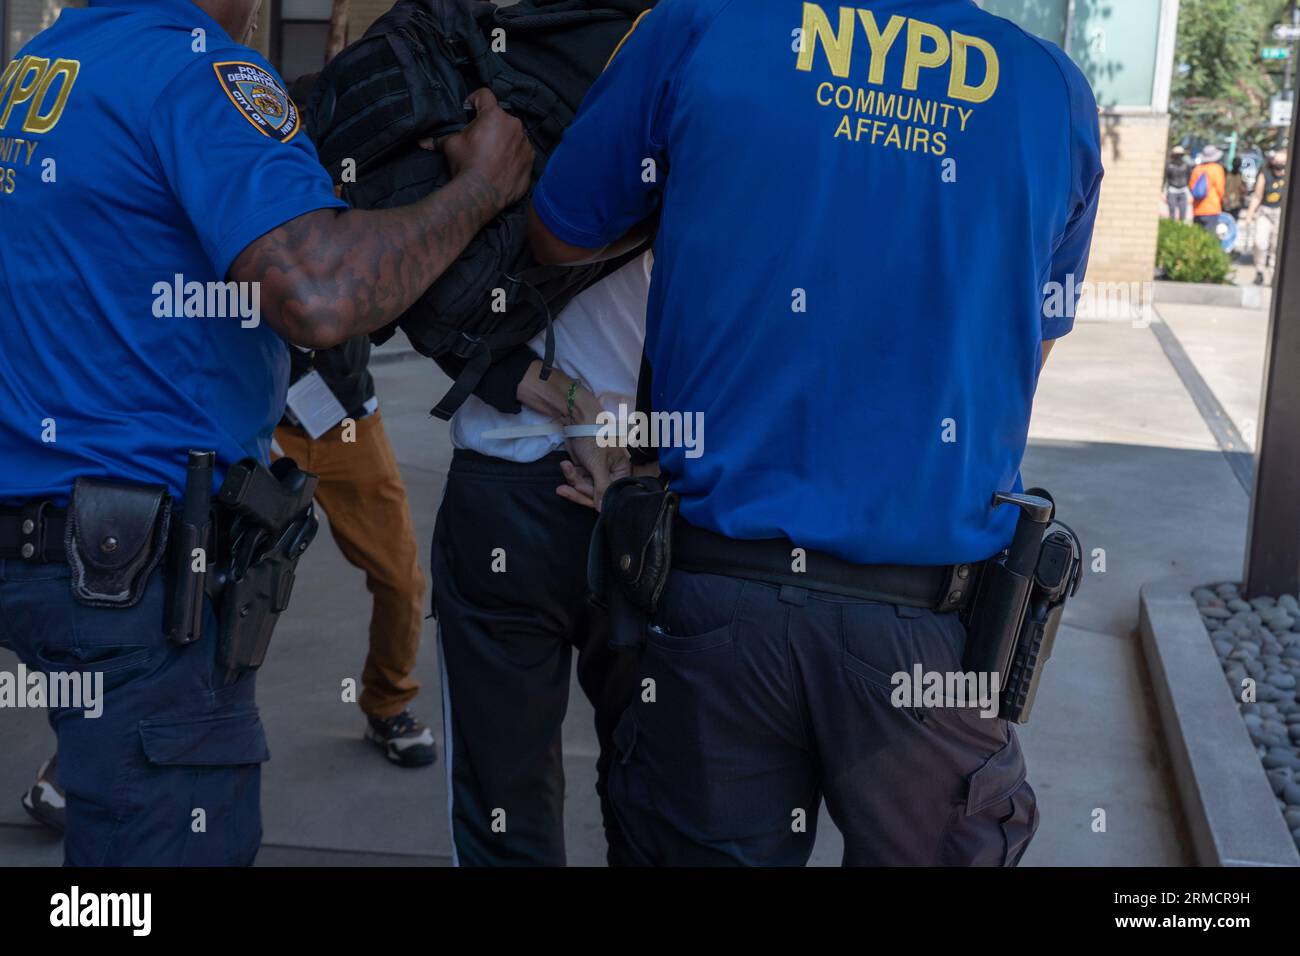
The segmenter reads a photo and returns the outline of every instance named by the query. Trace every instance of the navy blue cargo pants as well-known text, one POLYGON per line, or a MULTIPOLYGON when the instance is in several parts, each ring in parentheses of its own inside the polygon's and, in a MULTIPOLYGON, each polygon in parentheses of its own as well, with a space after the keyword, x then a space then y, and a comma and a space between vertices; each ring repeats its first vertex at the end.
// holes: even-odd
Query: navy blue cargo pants
POLYGON ((955 616, 721 576, 673 572, 639 660, 639 696, 617 725, 609 795, 625 837, 640 863, 648 865, 804 865, 812 852, 821 800, 844 836, 844 865, 1016 865, 1035 832, 1039 818, 1018 740, 1007 722, 966 707, 895 707, 891 700, 896 672, 960 672, 966 632, 955 616))
POLYGON ((58 673, 102 675, 102 714, 94 719, 71 707, 52 710, 49 719, 58 737, 58 779, 66 794, 65 864, 70 865, 119 866, 250 865, 260 844, 260 764, 270 757, 254 699, 255 671, 232 678, 216 666, 217 623, 209 604, 200 641, 185 647, 171 642, 163 635, 164 583, 156 569, 140 602, 130 609, 93 608, 73 601, 67 564, 30 565, 17 560, 0 560, 0 644, 14 651, 29 668, 58 673))

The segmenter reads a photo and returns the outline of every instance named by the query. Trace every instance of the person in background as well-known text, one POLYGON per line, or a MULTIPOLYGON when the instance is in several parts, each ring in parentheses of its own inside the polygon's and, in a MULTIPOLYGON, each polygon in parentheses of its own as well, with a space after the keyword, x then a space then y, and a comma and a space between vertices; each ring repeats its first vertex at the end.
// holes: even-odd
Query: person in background
POLYGON ((1249 207, 1245 215, 1245 223, 1255 225, 1254 248, 1255 285, 1265 285, 1267 273, 1271 272, 1275 264, 1275 250, 1281 226, 1281 207, 1286 188, 1287 178, 1288 150, 1282 149, 1271 157, 1267 167, 1258 174, 1249 207))
POLYGON ((1174 147, 1165 169, 1165 188, 1169 211, 1169 218, 1179 222, 1191 222, 1191 197, 1189 183, 1192 166, 1188 163, 1185 149, 1182 145, 1174 147))
POLYGON ((421 687, 412 674, 419 649, 425 582, 403 480, 386 433, 368 364, 371 346, 368 337, 360 336, 325 351, 291 350, 292 379, 285 416, 274 434, 281 453, 320 477, 315 500, 327 516, 330 532, 346 560, 366 574, 366 585, 373 597, 368 654, 361 676, 362 692, 357 702, 367 718, 366 738, 381 748, 390 761, 405 767, 426 766, 438 758, 432 732, 406 707, 421 687))
POLYGON ((1218 238, 1219 217, 1223 211, 1226 192, 1226 171, 1221 162, 1224 154, 1217 146, 1209 145, 1202 151, 1199 164, 1192 170, 1189 183, 1194 202, 1193 213, 1196 222, 1218 238))

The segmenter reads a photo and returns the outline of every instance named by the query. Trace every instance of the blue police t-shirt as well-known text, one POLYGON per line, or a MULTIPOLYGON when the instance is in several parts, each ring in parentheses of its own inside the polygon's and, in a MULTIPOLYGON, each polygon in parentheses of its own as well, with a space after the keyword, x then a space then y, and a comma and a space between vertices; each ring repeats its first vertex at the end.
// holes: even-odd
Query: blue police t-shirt
POLYGON ((697 526, 742 539, 780 537, 860 563, 938 564, 985 559, 1009 543, 1016 514, 990 505, 995 492, 1017 489, 1043 341, 1067 333, 1085 270, 1102 174, 1096 105, 1086 79, 1062 51, 964 0, 878 0, 855 7, 787 0, 663 0, 635 27, 585 100, 533 195, 537 214, 559 239, 584 248, 601 248, 656 211, 661 215, 646 325, 655 411, 699 416, 703 440, 660 450, 661 467, 682 497, 682 515, 697 526))
POLYGON ((267 460, 271 434, 282 412, 289 371, 286 344, 260 317, 255 287, 224 284, 231 262, 253 241, 295 217, 323 208, 342 208, 281 80, 259 55, 231 40, 217 23, 189 0, 93 0, 87 9, 65 9, 52 27, 32 39, 6 68, 0 83, 0 478, 0 502, 49 497, 65 500, 77 475, 161 483, 181 493, 188 449, 216 450, 220 469, 247 455, 267 460))

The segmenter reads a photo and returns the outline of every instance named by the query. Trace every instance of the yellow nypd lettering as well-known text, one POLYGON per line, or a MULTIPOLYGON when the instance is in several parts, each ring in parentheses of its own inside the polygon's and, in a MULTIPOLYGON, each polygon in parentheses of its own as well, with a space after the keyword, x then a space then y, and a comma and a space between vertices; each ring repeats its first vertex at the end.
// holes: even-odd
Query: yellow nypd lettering
POLYGON ((949 62, 951 47, 947 34, 935 25, 914 19, 909 19, 908 28, 907 51, 902 84, 905 89, 914 91, 918 89, 920 69, 938 69, 949 62), (926 38, 933 42, 933 48, 927 50, 925 42, 926 38))
POLYGON ((34 95, 33 102, 23 127, 23 131, 33 133, 47 133, 55 127, 61 118, 80 70, 80 63, 74 60, 58 59, 45 73, 34 95), (45 101, 56 81, 59 83, 58 91, 51 105, 46 110, 45 101))
POLYGON ((802 8, 802 41, 795 69, 809 73, 817 62, 819 50, 832 75, 841 79, 849 77, 854 68, 855 31, 860 21, 866 37, 866 83, 876 86, 884 86, 890 55, 902 39, 903 54, 901 87, 912 92, 918 89, 922 70, 948 69, 948 97, 979 104, 990 99, 997 90, 1000 74, 998 55, 992 44, 982 38, 944 29, 927 21, 893 15, 882 29, 873 12, 864 8, 839 7, 833 25, 831 16, 818 3, 804 2, 802 8), (980 77, 979 82, 972 82, 972 73, 980 77))
POLYGON ((795 65, 798 71, 828 70, 834 79, 818 82, 813 93, 818 106, 840 112, 832 138, 907 152, 941 156, 949 154, 953 135, 965 133, 975 113, 974 106, 990 101, 996 93, 1000 79, 999 57, 989 41, 912 17, 891 14, 887 21, 865 8, 841 6, 832 12, 815 2, 802 3, 802 40, 795 65), (946 70, 944 92, 927 96, 920 93, 923 75, 946 70), (855 44, 859 30, 866 41, 855 44))
POLYGON ((832 27, 825 11, 818 5, 805 2, 803 6, 802 42, 800 48, 796 69, 807 72, 812 69, 816 48, 820 42, 833 75, 843 78, 849 74, 854 32, 855 12, 853 8, 841 7, 839 11, 839 26, 837 31, 832 27))
POLYGON ((33 55, 28 55, 19 60, 12 61, 0 77, 0 130, 7 127, 16 107, 26 104, 22 132, 41 134, 50 132, 60 120, 80 71, 80 61, 60 58, 54 61, 33 55))
POLYGON ((976 103, 983 103, 990 99, 997 90, 1000 77, 1000 66, 996 52, 990 43, 980 38, 966 35, 953 31, 951 47, 954 67, 951 75, 948 93, 951 98, 976 103), (967 83, 970 48, 979 51, 985 63, 985 78, 977 87, 967 83))
POLYGON ((822 81, 815 90, 816 101, 820 106, 834 107, 844 113, 833 136, 855 142, 868 142, 912 152, 924 152, 938 156, 946 155, 950 132, 963 132, 974 113, 974 109, 936 100, 880 90, 822 81), (860 114, 855 125, 851 113, 860 114), (899 130, 895 135, 890 132, 895 126, 899 130))
POLYGON ((48 59, 28 55, 24 57, 17 67, 12 78, 7 81, 8 94, 5 98, 3 111, 0 111, 0 129, 6 127, 15 106, 30 101, 50 63, 48 59))
POLYGON ((0 135, 0 197, 11 196, 19 184, 18 172, 32 166, 34 154, 41 145, 40 140, 29 137, 48 133, 55 128, 63 116, 81 68, 80 61, 60 58, 54 60, 29 54, 10 62, 0 76, 0 132, 7 135, 0 135))
POLYGON ((888 52, 896 40, 908 18, 898 15, 892 15, 883 32, 879 29, 873 14, 869 10, 859 9, 858 12, 866 31, 871 54, 869 82, 875 85, 883 85, 885 77, 885 69, 888 52))
POLYGON ((36 141, 15 137, 0 137, 0 163, 12 163, 16 164, 20 162, 25 166, 30 166, 33 155, 39 145, 36 141))
POLYGON ((947 152, 948 134, 944 131, 890 122, 859 116, 854 123, 847 113, 841 117, 833 138, 895 149, 903 151, 925 153, 938 157, 944 156, 947 152))
POLYGON ((11 84, 18 71, 21 61, 15 59, 9 62, 0 76, 0 102, 3 102, 7 96, 11 84))

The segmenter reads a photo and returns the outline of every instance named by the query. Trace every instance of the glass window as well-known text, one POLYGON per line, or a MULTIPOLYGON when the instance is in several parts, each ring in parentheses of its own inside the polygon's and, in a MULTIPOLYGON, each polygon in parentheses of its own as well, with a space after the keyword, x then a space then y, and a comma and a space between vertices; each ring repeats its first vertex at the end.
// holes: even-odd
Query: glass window
POLYGON ((1068 51, 1090 80, 1099 105, 1103 107, 1151 107, 1160 24, 1161 0, 1077 0, 1068 51))
POLYGON ((989 12, 1011 20, 1023 28, 1064 48, 1068 16, 1068 0, 985 0, 981 5, 989 12))
POLYGON ((982 6, 988 11, 1007 18, 1033 33, 1053 42, 1067 51, 1090 80, 1099 105, 1106 107, 1127 107, 1148 108, 1152 107, 1155 64, 1158 46, 1161 0, 1072 0, 1009 0, 983 0, 982 6))

